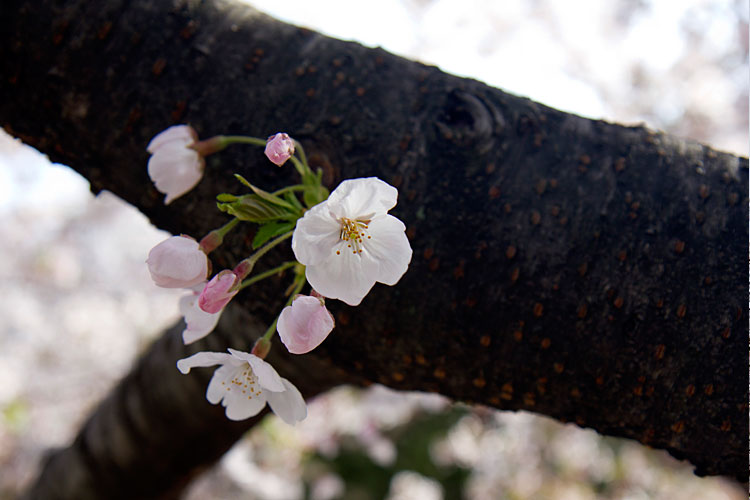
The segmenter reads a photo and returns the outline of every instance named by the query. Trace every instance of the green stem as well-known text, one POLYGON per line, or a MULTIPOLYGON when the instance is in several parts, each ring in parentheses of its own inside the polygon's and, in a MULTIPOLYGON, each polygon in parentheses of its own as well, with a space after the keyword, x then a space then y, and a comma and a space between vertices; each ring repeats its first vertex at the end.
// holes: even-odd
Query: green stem
POLYGON ((235 218, 220 228, 216 229, 212 231, 202 238, 199 244, 202 250, 207 254, 214 250, 223 243, 224 236, 239 223, 239 219, 235 218))
POLYGON ((302 163, 301 161, 294 156, 291 156, 290 159, 294 165, 299 174, 303 179, 307 175, 312 173, 307 165, 302 163))
POLYGON ((268 140, 249 136, 240 136, 232 135, 230 136, 218 136, 224 145, 236 144, 240 143, 245 144, 250 144, 260 146, 265 146, 268 140))
POLYGON ((309 170, 309 166, 308 163, 304 149, 302 145, 299 141, 295 140, 294 139, 295 148, 295 152, 299 154, 300 160, 301 161, 303 165, 307 166, 309 170))
MULTIPOLYGON (((298 282, 287 300, 284 306, 285 308, 291 304, 295 297, 301 290, 304 286, 306 282, 304 275, 299 275, 294 278, 298 282)), ((278 316, 277 316, 264 334, 262 338, 266 340, 270 341, 276 331, 276 327, 278 320, 278 316)))
POLYGON ((250 286, 255 283, 264 279, 282 272, 290 267, 294 266, 296 263, 296 261, 288 261, 281 265, 267 271, 263 272, 243 281, 239 288, 240 290, 250 286))
POLYGON ((292 236, 294 231, 291 230, 266 244, 249 257, 240 262, 233 271, 243 280, 251 271, 257 261, 275 246, 292 236))

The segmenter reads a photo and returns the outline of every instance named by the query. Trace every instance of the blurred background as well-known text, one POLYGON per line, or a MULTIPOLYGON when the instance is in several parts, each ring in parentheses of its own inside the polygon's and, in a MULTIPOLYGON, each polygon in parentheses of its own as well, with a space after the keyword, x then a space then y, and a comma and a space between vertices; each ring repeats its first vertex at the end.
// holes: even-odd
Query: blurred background
MULTIPOLYGON (((625 0, 556 2, 552 0, 315 0, 248 0, 252 5, 282 20, 403 55, 573 113, 629 124, 640 123, 741 155, 748 156, 748 2, 744 0, 625 0)), ((435 395, 398 393, 376 385, 368 390, 340 387, 310 402, 308 419, 292 428, 270 415, 184 493, 185 500, 242 498, 263 500, 330 499, 448 500, 453 499, 741 499, 747 493, 734 483, 718 478, 694 478, 690 465, 630 441, 599 436, 594 432, 523 412, 512 413, 462 406, 435 395)), ((144 216, 108 192, 93 198, 86 180, 0 132, 0 277, 4 300, 0 301, 0 499, 13 498, 34 476, 46 449, 68 444, 88 413, 128 369, 140 351, 178 316, 177 299, 181 292, 154 287, 144 263, 148 250, 168 235, 152 227, 144 216)))

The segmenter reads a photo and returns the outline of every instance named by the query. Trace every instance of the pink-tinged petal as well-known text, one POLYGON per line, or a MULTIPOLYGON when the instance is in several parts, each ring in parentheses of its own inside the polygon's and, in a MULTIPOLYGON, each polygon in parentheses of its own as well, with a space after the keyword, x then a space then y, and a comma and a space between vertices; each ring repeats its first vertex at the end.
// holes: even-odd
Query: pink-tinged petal
POLYGON ((237 287, 239 281, 237 276, 232 270, 223 270, 212 278, 206 285, 200 295, 198 302, 200 309, 209 313, 219 313, 227 304, 239 291, 237 287))
POLYGON ((363 267, 363 259, 368 257, 361 254, 353 254, 351 249, 342 241, 337 247, 339 252, 319 265, 306 267, 306 277, 311 286, 323 296, 341 300, 352 306, 358 305, 375 283, 376 279, 369 277, 363 267))
POLYGON ((212 352, 199 352, 189 357, 178 360, 177 365, 178 370, 183 374, 187 374, 192 368, 213 366, 219 364, 225 364, 231 362, 232 356, 226 353, 212 352))
POLYGON ((208 259, 205 253, 201 251, 198 242, 189 237, 179 236, 173 236, 155 246, 150 252, 146 261, 152 278, 157 286, 169 288, 188 288, 205 281, 208 270, 208 259))
POLYGON ((344 180, 332 193, 327 200, 330 211, 337 218, 342 218, 366 220, 385 213, 397 204, 398 189, 375 177, 344 180))
POLYGON ((178 142, 187 146, 198 140, 198 136, 194 129, 188 125, 176 125, 170 127, 156 135, 149 143, 147 147, 147 151, 152 154, 167 143, 174 142, 178 142))
POLYGON ((366 251, 373 259, 365 262, 374 262, 378 265, 374 276, 367 271, 366 272, 377 281, 391 286, 396 284, 407 270, 412 257, 412 250, 405 232, 405 226, 400 220, 390 215, 386 215, 372 220, 369 226, 369 239, 364 247, 366 251))
POLYGON ((226 409, 225 414, 230 420, 242 420, 258 414, 266 404, 266 396, 253 376, 250 368, 244 361, 239 366, 233 365, 223 366, 216 371, 209 385, 206 396, 211 404, 217 404, 220 400, 226 409))
POLYGON ((280 167, 294 154, 295 148, 294 141, 285 133, 278 133, 273 136, 269 137, 264 151, 269 160, 280 167))
POLYGON ((157 190, 167 195, 164 203, 167 204, 191 190, 202 179, 204 168, 204 160, 196 151, 182 147, 178 144, 169 143, 150 157, 148 164, 148 173, 157 190))
POLYGON ((334 328, 334 320, 330 313, 318 298, 307 296, 300 296, 293 301, 291 306, 285 307, 280 314, 277 325, 280 338, 291 354, 303 354, 311 351, 321 344, 334 328))
POLYGON ((198 293, 191 293, 180 298, 179 306, 181 314, 183 315, 186 326, 182 333, 183 342, 186 346, 206 336, 214 330, 217 324, 223 310, 213 314, 205 312, 198 307, 198 293))
POLYGON ((304 265, 316 265, 332 255, 334 246, 340 241, 341 223, 335 219, 331 215, 326 202, 322 202, 306 212, 302 218, 298 220, 292 238, 292 248, 296 259, 304 265))
POLYGON ((191 127, 183 125, 171 127, 158 135, 149 143, 147 149, 152 155, 148 162, 148 173, 157 190, 166 194, 165 204, 169 204, 175 199, 190 191, 202 178, 204 167, 203 157, 195 150, 190 147, 197 141, 197 135, 191 127))
POLYGON ((285 390, 281 392, 268 392, 267 397, 268 403, 274 413, 289 425, 293 425, 305 419, 307 415, 307 409, 304 399, 301 394, 294 385, 286 379, 282 378, 283 385, 285 390))
POLYGON ((255 355, 235 350, 230 348, 229 351, 235 358, 243 360, 249 364, 259 383, 265 389, 272 391, 279 391, 283 390, 283 386, 281 382, 281 378, 273 367, 269 364, 255 355))

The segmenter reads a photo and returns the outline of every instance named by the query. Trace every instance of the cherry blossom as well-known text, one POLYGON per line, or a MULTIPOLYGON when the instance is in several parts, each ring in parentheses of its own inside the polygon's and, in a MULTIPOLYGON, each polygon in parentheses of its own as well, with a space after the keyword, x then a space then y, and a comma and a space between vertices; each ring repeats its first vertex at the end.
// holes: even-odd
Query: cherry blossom
POLYGON ((209 313, 217 313, 223 309, 226 305, 238 292, 240 279, 232 270, 223 270, 212 278, 206 285, 200 295, 198 302, 200 309, 209 313))
POLYGON ((199 294, 197 291, 191 291, 191 293, 180 298, 179 305, 180 311, 183 316, 186 327, 182 333, 183 342, 187 345, 192 343, 206 336, 214 330, 222 313, 223 308, 216 313, 208 313, 199 308, 198 302, 199 294))
POLYGON ((268 402, 272 411, 288 424, 293 425, 306 417, 307 411, 303 397, 294 385, 286 379, 281 377, 271 365, 255 355, 229 348, 229 353, 211 352, 200 352, 178 361, 177 366, 181 373, 186 374, 193 368, 221 365, 215 372, 209 383, 206 394, 207 400, 212 404, 222 403, 227 417, 232 420, 243 420, 257 415, 268 402))
POLYGON ((151 249, 146 261, 152 278, 156 285, 165 288, 187 288, 203 282, 207 279, 209 265, 207 255, 201 250, 198 242, 187 236, 172 236, 151 249))
POLYGON ((313 288, 325 297, 340 299, 350 305, 358 305, 376 282, 392 285, 396 284, 407 269, 412 256, 412 250, 405 234, 405 226, 401 221, 387 212, 396 205, 398 191, 377 177, 344 180, 331 194, 329 198, 308 210, 297 223, 293 236, 292 247, 297 260, 306 266, 306 278, 313 288))
POLYGON ((191 190, 202 178, 205 162, 203 156, 190 146, 197 144, 198 138, 196 131, 188 125, 177 125, 168 128, 154 137, 147 146, 147 151, 152 155, 148 162, 148 173, 157 190, 167 195, 163 203, 167 204, 191 190))
POLYGON ((295 150, 294 141, 285 133, 277 133, 269 138, 265 148, 265 154, 269 159, 270 161, 279 166, 281 166, 294 154, 295 150))
POLYGON ((308 296, 297 296, 291 305, 284 308, 279 317, 277 324, 277 329, 282 342, 291 354, 303 354, 311 351, 321 344, 334 328, 334 319, 320 298, 308 296))

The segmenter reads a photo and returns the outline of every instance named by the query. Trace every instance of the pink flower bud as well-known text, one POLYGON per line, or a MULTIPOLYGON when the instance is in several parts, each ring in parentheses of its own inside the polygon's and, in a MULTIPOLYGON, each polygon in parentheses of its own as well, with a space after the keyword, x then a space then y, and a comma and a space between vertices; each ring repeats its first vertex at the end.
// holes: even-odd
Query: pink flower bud
POLYGON ((266 145, 265 152, 270 161, 279 166, 281 166, 294 154, 295 150, 294 141, 285 133, 278 133, 275 135, 269 137, 266 145))
POLYGON ((157 245, 150 251, 146 262, 153 280, 157 286, 168 288, 187 288, 206 281, 208 272, 208 259, 205 253, 200 250, 198 242, 188 236, 173 236, 157 245))
POLYGON ((239 280, 232 270, 223 270, 212 278, 206 285, 200 295, 198 303, 200 308, 204 311, 212 314, 221 311, 239 290, 238 286, 234 286, 239 284, 239 280))
POLYGON ((300 296, 295 298, 291 305, 284 308, 279 317, 277 324, 277 328, 280 338, 291 354, 303 354, 309 352, 321 344, 334 328, 334 319, 320 298, 306 296, 300 296))
POLYGON ((147 151, 151 154, 148 164, 148 173, 157 190, 167 195, 163 203, 167 204, 191 190, 202 178, 205 163, 202 155, 191 147, 199 140, 197 134, 193 128, 188 125, 179 125, 170 127, 153 138, 147 147, 147 151))

